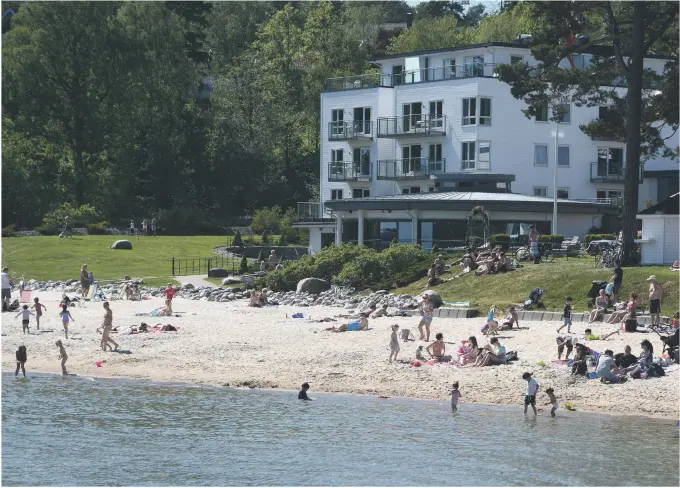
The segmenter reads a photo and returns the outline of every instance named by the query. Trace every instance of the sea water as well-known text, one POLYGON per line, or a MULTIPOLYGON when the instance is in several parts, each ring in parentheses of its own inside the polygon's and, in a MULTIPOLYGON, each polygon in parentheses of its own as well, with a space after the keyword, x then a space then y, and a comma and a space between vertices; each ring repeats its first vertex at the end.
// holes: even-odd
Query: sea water
POLYGON ((465 388, 458 413, 451 413, 449 403, 346 395, 312 394, 316 402, 297 401, 297 392, 244 390, 125 380, 111 380, 31 374, 26 381, 4 373, 2 377, 2 485, 454 485, 678 485, 678 429, 675 421, 558 411, 558 418, 551 418, 547 410, 537 417, 523 415, 521 404, 514 407, 475 406, 464 403, 465 388))

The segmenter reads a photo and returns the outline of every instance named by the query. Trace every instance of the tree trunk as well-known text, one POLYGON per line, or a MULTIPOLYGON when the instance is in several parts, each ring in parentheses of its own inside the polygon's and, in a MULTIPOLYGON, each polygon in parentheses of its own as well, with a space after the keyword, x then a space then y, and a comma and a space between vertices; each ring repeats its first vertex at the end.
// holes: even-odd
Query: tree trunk
POLYGON ((637 228, 636 216, 638 209, 639 179, 640 163, 642 84, 646 6, 645 2, 633 2, 634 14, 632 36, 631 59, 629 63, 629 71, 627 91, 627 111, 626 162, 622 226, 623 236, 623 264, 628 265, 636 264, 635 239, 637 228))

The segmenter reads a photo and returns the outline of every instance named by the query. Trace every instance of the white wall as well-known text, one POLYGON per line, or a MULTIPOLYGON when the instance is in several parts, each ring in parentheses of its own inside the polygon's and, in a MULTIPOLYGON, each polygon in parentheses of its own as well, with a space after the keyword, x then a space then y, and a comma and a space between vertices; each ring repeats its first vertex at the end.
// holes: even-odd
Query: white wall
POLYGON ((640 215, 642 222, 642 239, 651 241, 642 243, 642 265, 654 265, 671 264, 676 260, 680 259, 679 255, 680 237, 679 239, 680 228, 678 216, 666 215, 640 215))

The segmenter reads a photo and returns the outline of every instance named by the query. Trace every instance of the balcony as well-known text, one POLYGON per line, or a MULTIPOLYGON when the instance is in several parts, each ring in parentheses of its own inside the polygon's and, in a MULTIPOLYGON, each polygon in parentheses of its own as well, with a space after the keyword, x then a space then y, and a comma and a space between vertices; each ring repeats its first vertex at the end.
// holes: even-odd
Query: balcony
POLYGON ((495 64, 489 63, 476 63, 459 66, 417 69, 394 74, 368 74, 326 79, 325 92, 334 92, 369 88, 384 87, 392 88, 396 86, 412 84, 426 83, 450 80, 485 77, 490 78, 494 77, 495 64))
POLYGON ((381 117, 377 119, 377 138, 384 138, 407 137, 416 136, 442 136, 446 135, 447 120, 445 115, 413 114, 399 117, 381 117))
POLYGON ((328 141, 334 141, 369 140, 373 139, 372 121, 368 120, 356 120, 347 122, 341 121, 328 122, 328 141))
POLYGON ((299 224, 329 224, 334 222, 334 217, 331 212, 326 210, 324 204, 319 202, 297 202, 297 214, 294 223, 299 224))
POLYGON ((592 162, 590 172, 590 182, 613 183, 623 182, 625 177, 625 166, 623 162, 607 162, 602 161, 598 162, 592 162))
POLYGON ((366 182, 371 181, 371 161, 344 162, 338 161, 327 163, 328 167, 328 182, 344 182, 351 181, 366 182))
POLYGON ((446 169, 446 162, 445 158, 436 161, 421 157, 422 158, 412 158, 393 160, 377 160, 377 180, 418 180, 429 179, 431 175, 436 175, 445 173, 446 169))

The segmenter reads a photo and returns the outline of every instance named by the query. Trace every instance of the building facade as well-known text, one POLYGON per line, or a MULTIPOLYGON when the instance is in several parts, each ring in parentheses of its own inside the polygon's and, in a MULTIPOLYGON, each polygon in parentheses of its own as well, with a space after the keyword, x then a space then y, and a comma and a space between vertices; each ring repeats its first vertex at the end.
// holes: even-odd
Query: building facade
MULTIPOLYGON (((300 206, 298 225, 309 224, 313 250, 338 240, 338 216, 348 219, 349 208, 362 209, 361 200, 375 202, 381 198, 432 193, 514 193, 551 202, 556 190, 558 199, 593 204, 596 209, 622 198, 625 170, 625 145, 616 141, 592 140, 578 126, 607 115, 607 107, 577 107, 573 104, 564 106, 565 111, 559 124, 550 120, 552 114, 547 106, 537 117, 526 118, 522 111, 527 105, 512 96, 508 85, 498 80, 493 73, 497 65, 522 61, 535 65, 528 46, 521 44, 490 43, 454 49, 398 55, 376 60, 380 73, 327 80, 326 90, 321 96, 321 121, 320 202, 300 206), (553 183, 556 164, 557 168, 557 188, 553 183)), ((677 191, 677 162, 647 161, 641 174, 640 205, 666 197, 663 193, 677 191)), ((557 233, 582 236, 591 227, 592 215, 577 224, 565 217, 562 227, 558 216, 557 233)), ((400 232, 404 241, 420 242, 425 240, 420 229, 400 232)), ((645 68, 663 72, 665 59, 645 59, 645 68)), ((590 55, 582 54, 572 59, 576 68, 587 65, 590 55)), ((438 217, 445 220, 455 217, 442 210, 438 217)), ((553 215, 548 215, 540 222, 550 222, 553 215)))

